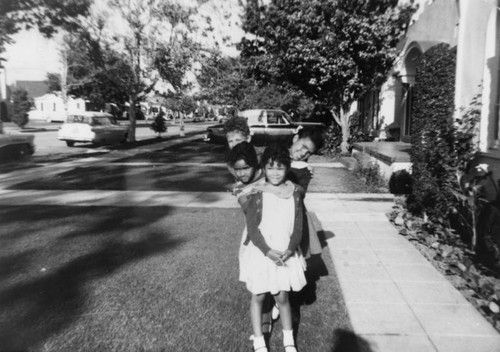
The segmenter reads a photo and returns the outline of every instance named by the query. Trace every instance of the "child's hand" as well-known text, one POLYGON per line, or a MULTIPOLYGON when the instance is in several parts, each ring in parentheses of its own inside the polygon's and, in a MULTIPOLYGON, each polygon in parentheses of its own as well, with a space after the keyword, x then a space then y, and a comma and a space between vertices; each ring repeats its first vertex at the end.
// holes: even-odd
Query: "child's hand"
POLYGON ((267 257, 273 261, 276 265, 280 266, 284 266, 284 262, 282 258, 282 257, 284 254, 285 253, 275 250, 271 249, 266 255, 267 257))
POLYGON ((293 254, 292 251, 288 250, 287 250, 282 254, 281 258, 282 262, 286 262, 292 255, 293 254))

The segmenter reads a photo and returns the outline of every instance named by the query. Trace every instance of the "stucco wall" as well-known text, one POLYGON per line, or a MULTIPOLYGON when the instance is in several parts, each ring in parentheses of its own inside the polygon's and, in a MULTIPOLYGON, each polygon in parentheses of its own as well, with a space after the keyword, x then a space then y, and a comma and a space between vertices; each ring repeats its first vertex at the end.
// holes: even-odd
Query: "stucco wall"
POLYGON ((480 92, 480 85, 483 79, 483 74, 485 62, 485 55, 486 33, 489 18, 492 10, 496 8, 496 0, 465 0, 460 2, 460 12, 461 16, 459 34, 459 44, 457 50, 457 69, 456 88, 455 103, 457 107, 465 107, 469 105, 473 97, 480 92))
POLYGON ((416 22, 409 27, 406 37, 406 43, 407 45, 413 42, 420 42, 424 52, 430 48, 435 43, 447 43, 453 46, 457 46, 457 34, 459 17, 457 5, 455 0, 438 0, 426 4, 424 3, 416 22))

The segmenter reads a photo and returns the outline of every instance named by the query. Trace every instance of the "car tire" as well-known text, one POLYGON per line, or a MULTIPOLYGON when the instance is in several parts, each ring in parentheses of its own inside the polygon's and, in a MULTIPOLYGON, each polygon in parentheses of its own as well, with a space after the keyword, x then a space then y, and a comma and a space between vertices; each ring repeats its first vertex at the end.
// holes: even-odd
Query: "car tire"
POLYGON ((29 145, 22 145, 19 150, 18 153, 19 158, 23 159, 28 157, 33 154, 32 149, 29 145))
POLYGON ((123 144, 127 143, 128 135, 128 133, 126 133, 121 141, 121 144, 123 144))
POLYGON ((73 147, 75 143, 74 141, 66 141, 66 145, 69 147, 73 147))

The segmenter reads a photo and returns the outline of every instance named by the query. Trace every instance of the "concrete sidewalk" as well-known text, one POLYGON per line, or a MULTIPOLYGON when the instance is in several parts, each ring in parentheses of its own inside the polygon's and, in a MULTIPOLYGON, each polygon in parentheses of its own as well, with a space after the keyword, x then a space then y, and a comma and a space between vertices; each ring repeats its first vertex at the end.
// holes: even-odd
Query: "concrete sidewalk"
POLYGON ((392 208, 392 197, 373 194, 360 195, 338 194, 308 194, 306 201, 309 210, 315 213, 329 235, 327 240, 355 333, 371 344, 372 351, 389 352, 436 352, 489 352, 500 351, 500 335, 490 324, 412 244, 400 235, 384 214, 392 208))
MULTIPOLYGON (((309 193, 306 198, 306 207, 315 214, 323 226, 355 333, 369 343, 373 352, 425 352, 430 351, 449 352, 489 352, 500 351, 500 335, 462 295, 404 238, 398 235, 396 229, 390 224, 385 215, 392 205, 392 196, 381 194, 329 194, 309 193)), ((111 206, 157 206, 238 208, 235 198, 228 193, 210 192, 73 191, 0 190, 0 205, 28 205, 111 206)))

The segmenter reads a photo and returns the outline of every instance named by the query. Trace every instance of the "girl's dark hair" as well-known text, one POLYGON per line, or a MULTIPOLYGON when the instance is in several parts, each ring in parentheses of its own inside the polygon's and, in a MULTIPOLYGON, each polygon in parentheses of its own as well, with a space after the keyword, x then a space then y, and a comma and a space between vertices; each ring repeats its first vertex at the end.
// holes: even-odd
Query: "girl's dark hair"
POLYGON ((227 120, 227 121, 224 125, 224 133, 226 134, 237 131, 242 133, 243 135, 248 136, 250 135, 250 130, 247 121, 244 117, 236 116, 234 116, 227 120))
POLYGON ((281 144, 275 143, 266 148, 261 158, 261 164, 262 168, 270 162, 273 163, 277 162, 283 165, 288 169, 290 168, 291 164, 291 160, 290 153, 288 149, 285 145, 281 144))
POLYGON ((320 150, 323 146, 323 137, 322 132, 320 128, 315 127, 313 128, 302 128, 298 131, 298 135, 299 139, 308 138, 312 141, 316 148, 316 151, 320 150))
POLYGON ((240 160, 244 160, 246 164, 251 167, 258 168, 259 164, 258 163, 257 155, 255 149, 253 145, 246 141, 243 141, 232 148, 227 156, 227 163, 232 167, 236 162, 240 160))

